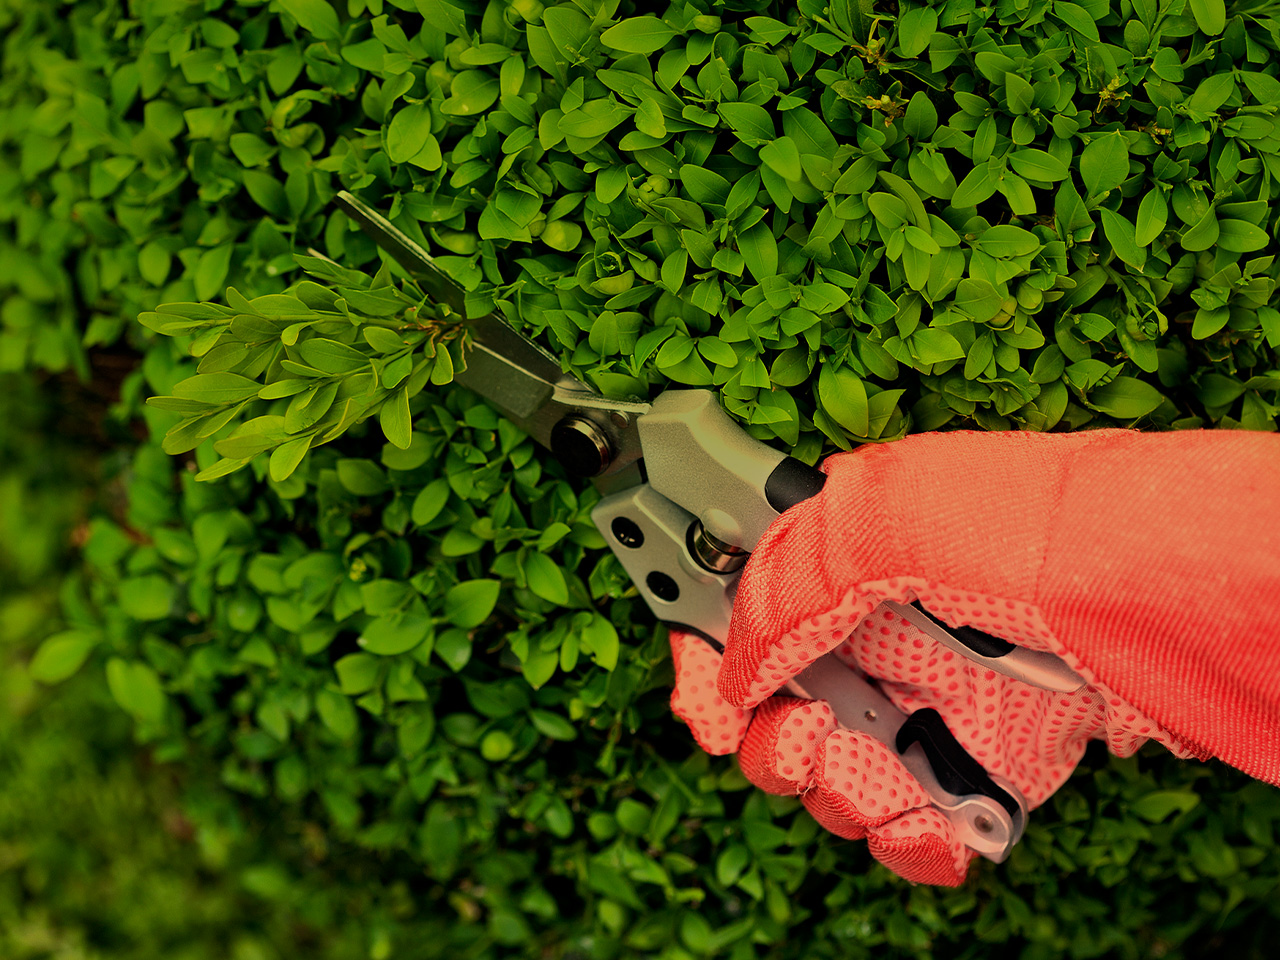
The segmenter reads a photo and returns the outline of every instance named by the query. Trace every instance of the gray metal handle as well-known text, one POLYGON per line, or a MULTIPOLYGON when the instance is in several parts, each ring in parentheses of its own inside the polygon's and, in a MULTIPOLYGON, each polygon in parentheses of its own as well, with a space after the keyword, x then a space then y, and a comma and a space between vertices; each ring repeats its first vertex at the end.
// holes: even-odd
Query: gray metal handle
POLYGON ((825 475, 748 435, 720 406, 713 392, 702 390, 666 390, 637 421, 648 481, 656 490, 700 519, 706 531, 720 541, 752 551, 767 528, 787 507, 820 491, 825 475))

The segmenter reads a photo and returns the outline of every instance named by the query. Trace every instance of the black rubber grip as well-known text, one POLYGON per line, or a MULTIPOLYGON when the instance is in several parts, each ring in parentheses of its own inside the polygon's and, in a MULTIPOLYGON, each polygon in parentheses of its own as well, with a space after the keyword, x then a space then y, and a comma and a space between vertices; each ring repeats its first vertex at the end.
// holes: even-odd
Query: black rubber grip
POLYGON ((1005 656, 1017 648, 1014 644, 968 626, 951 626, 931 614, 917 601, 911 605, 941 628, 980 656, 995 658, 1005 656))
POLYGON ((900 755, 916 743, 920 743, 939 783, 943 789, 954 795, 982 794, 1001 804, 1012 816, 1016 816, 1019 808, 1015 800, 995 783, 981 765, 964 749, 948 728, 937 709, 927 708, 913 712, 900 728, 897 737, 896 746, 900 755))
POLYGON ((772 471, 765 484, 765 493, 768 503, 779 513, 819 493, 825 484, 826 475, 819 470, 791 457, 786 457, 772 471))

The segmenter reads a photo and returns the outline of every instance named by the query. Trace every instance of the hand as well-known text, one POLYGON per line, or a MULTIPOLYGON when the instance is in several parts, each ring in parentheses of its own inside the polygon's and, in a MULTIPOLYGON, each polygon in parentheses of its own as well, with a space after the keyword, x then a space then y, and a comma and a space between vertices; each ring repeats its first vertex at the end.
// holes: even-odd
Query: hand
POLYGON ((1241 520, 1259 508, 1259 488, 1280 508, 1280 461, 1273 437, 1239 434, 1140 435, 1120 430, 1067 435, 949 433, 917 437, 828 459, 826 489, 776 520, 744 569, 724 658, 698 637, 672 633, 677 680, 672 706, 710 753, 738 752, 745 775, 767 791, 799 795, 816 819, 839 836, 868 839, 872 854, 909 880, 955 885, 962 881, 972 857, 891 751, 865 734, 837 729, 827 705, 771 695, 815 658, 831 651, 852 668, 878 679, 882 690, 903 712, 937 708, 957 739, 992 774, 1009 780, 1037 807, 1070 775, 1090 739, 1105 739, 1112 751, 1125 756, 1153 737, 1183 756, 1220 756, 1260 776, 1280 768, 1275 736, 1233 753, 1201 718, 1237 703, 1237 724, 1260 720, 1280 733, 1280 628, 1272 599, 1280 594, 1279 539, 1241 520), (938 618, 1060 656, 1088 682, 1076 694, 1054 694, 993 673, 922 636, 879 606, 888 599, 919 600, 938 618), (1219 638, 1224 617, 1248 625, 1271 622, 1271 643, 1254 649, 1235 675, 1219 638), (1227 571, 1206 597, 1205 570, 1227 571), (1187 691, 1220 698, 1206 708, 1187 691))

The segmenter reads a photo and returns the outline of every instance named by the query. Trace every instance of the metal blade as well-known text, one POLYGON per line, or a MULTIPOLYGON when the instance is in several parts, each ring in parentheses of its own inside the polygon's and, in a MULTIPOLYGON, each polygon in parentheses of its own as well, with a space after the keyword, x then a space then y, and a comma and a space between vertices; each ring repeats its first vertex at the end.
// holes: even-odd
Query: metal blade
POLYGON ((427 295, 437 302, 446 305, 456 313, 465 316, 465 290, 437 266, 429 254, 416 242, 378 212, 348 191, 340 191, 332 201, 420 284, 427 295))
MULTIPOLYGON (((588 418, 607 439, 614 456, 608 468, 594 480, 603 488, 616 489, 623 478, 637 475, 630 467, 642 456, 636 419, 649 411, 649 404, 608 399, 561 369, 558 359, 508 325, 500 316, 492 314, 464 321, 472 335, 473 347, 466 355, 467 369, 456 374, 455 381, 477 393, 539 444, 554 451, 551 431, 568 415, 588 418)), ((374 209, 348 191, 340 191, 333 201, 369 236, 418 282, 429 297, 465 317, 465 290, 437 266, 425 249, 374 209)))

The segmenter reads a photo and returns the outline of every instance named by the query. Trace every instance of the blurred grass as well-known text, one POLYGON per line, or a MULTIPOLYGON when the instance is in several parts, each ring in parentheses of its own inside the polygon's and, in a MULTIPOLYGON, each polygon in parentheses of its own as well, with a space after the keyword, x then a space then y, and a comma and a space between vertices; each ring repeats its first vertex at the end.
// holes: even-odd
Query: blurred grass
POLYGON ((0 957, 4 960, 263 960, 297 956, 322 957, 388 956, 391 942, 379 932, 379 903, 394 898, 373 884, 344 884, 319 862, 328 851, 306 846, 307 824, 275 825, 251 812, 217 782, 180 781, 173 767, 157 766, 132 740, 131 721, 112 701, 100 671, 87 671, 50 690, 30 680, 26 666, 34 647, 56 624, 59 590, 75 588, 68 575, 73 546, 96 493, 92 449, 57 427, 64 414, 51 399, 57 392, 26 377, 0 376, 0 957))

